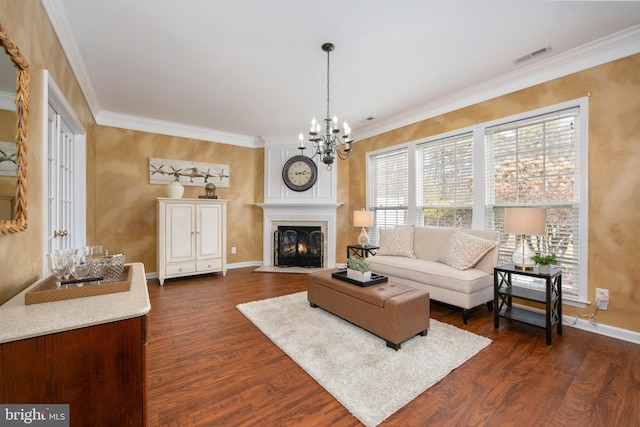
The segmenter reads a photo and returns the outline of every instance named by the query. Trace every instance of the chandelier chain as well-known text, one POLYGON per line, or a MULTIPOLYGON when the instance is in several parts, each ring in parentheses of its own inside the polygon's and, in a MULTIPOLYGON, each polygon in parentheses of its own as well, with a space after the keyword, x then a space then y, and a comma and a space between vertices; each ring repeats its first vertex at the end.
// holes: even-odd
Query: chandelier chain
POLYGON ((326 118, 330 120, 330 50, 327 50, 327 109, 326 118))

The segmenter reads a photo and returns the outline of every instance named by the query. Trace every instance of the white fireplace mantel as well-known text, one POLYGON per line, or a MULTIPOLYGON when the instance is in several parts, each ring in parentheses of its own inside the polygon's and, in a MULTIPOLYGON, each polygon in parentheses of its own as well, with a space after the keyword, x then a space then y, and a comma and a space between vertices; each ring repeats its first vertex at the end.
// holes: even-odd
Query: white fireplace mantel
POLYGON ((342 203, 324 202, 320 203, 308 202, 307 203, 282 201, 277 203, 260 203, 256 204, 263 209, 263 228, 264 232, 263 245, 263 266, 273 266, 273 238, 272 231, 275 224, 279 223, 292 222, 317 225, 326 228, 324 244, 325 245, 324 258, 324 268, 335 268, 336 264, 336 235, 337 209, 342 203))

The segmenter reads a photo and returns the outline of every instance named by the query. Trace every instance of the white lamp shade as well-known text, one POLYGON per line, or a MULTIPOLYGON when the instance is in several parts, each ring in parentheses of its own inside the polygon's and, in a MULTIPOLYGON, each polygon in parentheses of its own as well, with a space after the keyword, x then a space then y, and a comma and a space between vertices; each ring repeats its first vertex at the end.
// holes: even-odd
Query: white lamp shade
POLYGON ((546 230, 546 212, 544 208, 524 208, 505 208, 504 232, 508 234, 531 235, 544 235, 546 230))
POLYGON ((370 227, 374 225, 374 213, 371 211, 359 210, 361 211, 353 211, 353 226, 358 227, 370 227))

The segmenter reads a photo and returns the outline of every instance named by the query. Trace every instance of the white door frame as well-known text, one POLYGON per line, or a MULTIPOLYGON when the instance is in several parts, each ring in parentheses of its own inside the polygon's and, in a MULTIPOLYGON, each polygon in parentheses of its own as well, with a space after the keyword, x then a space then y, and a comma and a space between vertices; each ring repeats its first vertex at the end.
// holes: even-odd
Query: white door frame
MULTIPOLYGON (((73 133, 73 160, 74 166, 73 170, 74 176, 73 213, 74 218, 73 229, 69 234, 71 239, 69 247, 76 248, 86 245, 86 133, 77 116, 49 73, 44 69, 44 90, 43 117, 47 118, 49 114, 49 105, 51 105, 62 118, 73 133)), ((45 234, 48 229, 47 223, 49 216, 48 189, 48 125, 43 127, 43 155, 42 174, 43 180, 42 184, 43 204, 43 228, 45 234)), ((47 255, 50 236, 44 236, 43 243, 43 254, 47 255)), ((43 256, 42 263, 43 273, 48 275, 47 256, 43 256)))

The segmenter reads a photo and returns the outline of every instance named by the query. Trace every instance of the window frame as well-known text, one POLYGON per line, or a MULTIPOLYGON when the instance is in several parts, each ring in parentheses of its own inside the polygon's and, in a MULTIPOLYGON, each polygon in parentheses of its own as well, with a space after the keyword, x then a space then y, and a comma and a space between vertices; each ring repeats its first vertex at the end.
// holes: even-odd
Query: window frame
MULTIPOLYGON (((471 159, 471 164, 469 172, 473 184, 474 174, 476 168, 473 161, 474 157, 474 135, 473 131, 469 131, 457 133, 444 137, 417 143, 415 164, 416 168, 416 177, 415 181, 416 189, 416 225, 424 225, 424 209, 436 210, 438 219, 436 224, 429 224, 432 226, 437 226, 448 227, 440 224, 440 212, 444 210, 452 210, 456 211, 453 218, 457 217, 457 211, 462 210, 469 208, 473 211, 473 202, 474 198, 473 189, 469 199, 470 203, 462 203, 458 201, 450 205, 445 205, 440 197, 443 195, 443 186, 437 185, 430 188, 437 190, 437 203, 424 203, 424 183, 419 183, 417 179, 424 179, 425 151, 431 152, 434 149, 445 149, 449 150, 452 146, 456 147, 455 164, 447 163, 447 167, 458 166, 457 162, 461 157, 457 155, 459 144, 470 139, 471 146, 469 152, 471 159)), ((458 185, 457 184, 455 194, 457 197, 459 193, 458 185)), ((437 153, 437 159, 441 161, 443 158, 437 153)), ((472 223, 468 225, 471 227, 473 223, 473 217, 471 217, 472 223)))
MULTIPOLYGON (((370 152, 367 152, 366 159, 366 202, 367 210, 374 211, 374 224, 377 224, 377 210, 384 210, 372 204, 372 196, 370 174, 373 166, 374 158, 389 153, 398 152, 402 152, 406 150, 408 171, 407 178, 407 221, 411 222, 411 218, 415 218, 415 203, 412 203, 413 197, 415 190, 415 168, 409 167, 415 160, 415 144, 409 143, 407 144, 401 144, 370 152)), ((375 225, 367 229, 370 237, 371 244, 377 243, 379 236, 378 227, 375 225)), ((404 205, 396 205, 389 208, 400 208, 404 205)))
MULTIPOLYGON (((579 158, 578 162, 579 172, 579 233, 580 242, 578 257, 579 261, 579 282, 576 287, 577 295, 564 294, 563 299, 564 303, 583 307, 589 303, 587 298, 588 286, 588 195, 588 156, 589 136, 588 132, 589 116, 589 97, 580 98, 504 117, 486 122, 479 122, 475 125, 424 138, 395 145, 366 153, 366 201, 367 209, 372 209, 369 191, 372 158, 379 154, 403 148, 407 148, 409 171, 408 175, 409 203, 406 225, 415 225, 417 218, 418 197, 417 190, 416 153, 418 145, 451 137, 469 132, 473 132, 473 191, 472 228, 477 229, 485 229, 486 183, 486 172, 488 165, 485 159, 485 136, 487 129, 501 125, 572 108, 579 108, 579 158)), ((377 230, 370 229, 370 235, 374 236, 371 242, 376 242, 377 230)))

